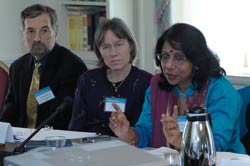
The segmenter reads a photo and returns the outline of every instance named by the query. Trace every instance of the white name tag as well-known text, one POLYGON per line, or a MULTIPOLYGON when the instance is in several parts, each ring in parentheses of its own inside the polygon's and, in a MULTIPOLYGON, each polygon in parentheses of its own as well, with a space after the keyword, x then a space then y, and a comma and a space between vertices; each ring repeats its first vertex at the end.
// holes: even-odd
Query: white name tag
POLYGON ((124 98, 105 98, 105 112, 116 112, 116 111, 112 105, 112 103, 116 103, 120 108, 123 113, 125 111, 126 99, 124 98))
POLYGON ((55 98, 55 97, 50 87, 48 85, 48 87, 41 89, 38 91, 34 92, 34 96, 39 105, 51 100, 55 98))
POLYGON ((180 130, 180 132, 183 132, 185 127, 186 121, 186 116, 178 116, 177 119, 178 123, 178 127, 180 130))
POLYGON ((5 144, 7 142, 13 143, 14 141, 14 136, 11 125, 9 124, 11 123, 0 122, 0 133, 1 131, 0 138, 0 144, 5 144))

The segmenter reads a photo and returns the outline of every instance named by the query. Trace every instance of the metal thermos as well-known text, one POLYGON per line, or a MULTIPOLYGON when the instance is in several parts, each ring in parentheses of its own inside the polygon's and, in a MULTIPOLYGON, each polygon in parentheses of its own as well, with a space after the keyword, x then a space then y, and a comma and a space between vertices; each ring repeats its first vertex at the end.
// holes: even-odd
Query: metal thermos
POLYGON ((206 110, 205 108, 200 107, 197 107, 189 109, 188 108, 187 119, 183 133, 180 154, 180 162, 181 166, 215 166, 216 164, 216 152, 214 144, 214 140, 212 131, 211 127, 211 123, 209 114, 206 110))

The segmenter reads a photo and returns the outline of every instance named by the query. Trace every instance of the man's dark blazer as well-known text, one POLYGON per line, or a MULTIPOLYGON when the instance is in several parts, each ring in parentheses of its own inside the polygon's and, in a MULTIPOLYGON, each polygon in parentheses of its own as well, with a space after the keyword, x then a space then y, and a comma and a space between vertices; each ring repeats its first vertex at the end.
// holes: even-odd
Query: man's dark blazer
MULTIPOLYGON (((55 96, 55 98, 38 106, 37 115, 36 127, 53 113, 56 109, 64 100, 65 96, 70 96, 73 98, 79 76, 88 69, 81 59, 65 48, 56 44, 52 51, 47 55, 45 63, 40 76, 40 89, 50 86, 51 89, 55 96)), ((10 67, 9 86, 5 102, 4 108, 0 115, 0 121, 9 122, 12 126, 21 127, 27 127, 28 125, 26 107, 27 98, 32 77, 33 69, 32 65, 34 60, 29 52, 15 61, 10 67)), ((53 126, 53 128, 60 129, 67 129, 68 124, 71 118, 72 107, 71 105, 68 109, 63 111, 58 115, 55 118, 49 125, 53 126)))

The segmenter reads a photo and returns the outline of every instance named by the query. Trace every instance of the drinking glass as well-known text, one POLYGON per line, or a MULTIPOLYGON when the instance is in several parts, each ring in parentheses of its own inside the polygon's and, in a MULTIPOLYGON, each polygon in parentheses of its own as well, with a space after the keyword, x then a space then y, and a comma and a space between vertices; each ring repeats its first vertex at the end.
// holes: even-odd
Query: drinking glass
POLYGON ((51 137, 47 137, 45 138, 46 144, 47 146, 52 148, 53 149, 62 148, 60 147, 65 147, 66 139, 64 136, 49 136, 51 137))
POLYGON ((164 158, 166 161, 166 165, 169 166, 179 166, 180 165, 179 154, 176 152, 168 152, 164 153, 164 158))

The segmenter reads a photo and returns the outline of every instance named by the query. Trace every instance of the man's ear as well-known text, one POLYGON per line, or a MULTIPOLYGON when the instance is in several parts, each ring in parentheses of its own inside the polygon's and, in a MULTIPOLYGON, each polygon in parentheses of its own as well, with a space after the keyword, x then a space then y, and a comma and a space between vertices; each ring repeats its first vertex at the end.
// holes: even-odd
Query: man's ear
POLYGON ((22 40, 25 41, 26 41, 25 33, 23 29, 21 28, 20 32, 21 34, 22 40))
POLYGON ((58 26, 56 26, 54 32, 55 30, 55 40, 59 39, 58 38, 58 26))

